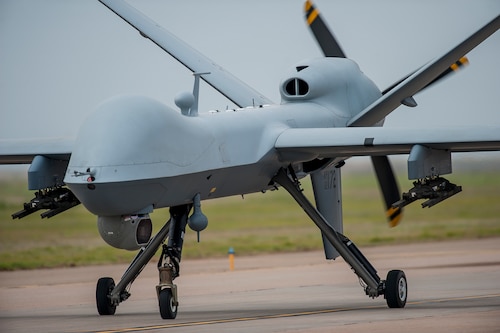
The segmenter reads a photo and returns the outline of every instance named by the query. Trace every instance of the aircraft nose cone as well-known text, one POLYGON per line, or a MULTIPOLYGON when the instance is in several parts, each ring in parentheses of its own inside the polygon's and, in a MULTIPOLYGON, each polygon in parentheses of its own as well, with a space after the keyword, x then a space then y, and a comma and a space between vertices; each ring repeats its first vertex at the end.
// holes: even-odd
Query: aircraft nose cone
POLYGON ((65 181, 78 198, 91 212, 101 215, 116 215, 135 212, 145 207, 156 203, 165 192, 164 186, 158 185, 162 179, 189 172, 197 167, 197 163, 213 142, 215 138, 199 117, 187 117, 155 100, 139 96, 119 96, 111 99, 101 104, 91 116, 83 124, 77 137, 66 175, 65 181), (93 171, 90 184, 85 170, 93 171))

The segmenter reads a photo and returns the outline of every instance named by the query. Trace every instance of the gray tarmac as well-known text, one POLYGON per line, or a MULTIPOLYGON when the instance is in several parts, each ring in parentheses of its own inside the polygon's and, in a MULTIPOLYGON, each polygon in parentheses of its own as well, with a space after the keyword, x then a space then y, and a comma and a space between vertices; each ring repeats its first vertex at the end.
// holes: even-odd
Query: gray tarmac
POLYGON ((131 288, 132 297, 119 306, 114 316, 98 316, 95 306, 95 285, 98 277, 111 276, 118 280, 127 265, 99 266, 11 272, 0 272, 0 332, 272 332, 424 332, 500 332, 500 238, 489 238, 480 240, 458 241, 363 248, 365 255, 370 259, 383 279, 390 269, 403 269, 407 275, 409 287, 409 299, 405 309, 387 309, 384 298, 371 299, 366 297, 355 276, 341 259, 332 262, 324 261, 322 252, 312 252, 235 258, 235 271, 229 271, 228 258, 182 261, 181 275, 176 281, 179 289, 180 301, 179 313, 176 320, 162 320, 159 315, 155 287, 158 282, 156 263, 150 263, 131 288))

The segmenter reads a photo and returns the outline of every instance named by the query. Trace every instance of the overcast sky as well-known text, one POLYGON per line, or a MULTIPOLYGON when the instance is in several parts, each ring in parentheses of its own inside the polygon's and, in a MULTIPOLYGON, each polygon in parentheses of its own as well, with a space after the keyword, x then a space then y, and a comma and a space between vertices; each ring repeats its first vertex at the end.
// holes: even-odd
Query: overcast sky
MULTIPOLYGON (((190 73, 150 41, 143 38, 133 29, 97 1, 87 0, 0 0, 0 138, 22 138, 74 136, 84 118, 102 101, 117 94, 138 94, 151 96, 174 108, 173 99, 178 92, 192 89, 193 79, 190 73)), ((259 0, 245 1, 223 0, 188 0, 178 1, 156 0, 128 0, 131 4, 275 102, 280 103, 278 86, 288 68, 302 59, 322 56, 304 21, 302 0, 259 0)), ((500 13, 500 0, 419 0, 373 0, 336 1, 316 0, 315 4, 338 38, 344 50, 382 90, 435 57, 441 55, 500 13)), ((416 96, 417 108, 400 107, 387 118, 386 126, 452 126, 472 124, 500 124, 499 98, 500 94, 500 33, 497 32, 468 55, 471 64, 466 69, 416 96)), ((225 108, 230 103, 207 86, 202 86, 199 111, 225 108)))

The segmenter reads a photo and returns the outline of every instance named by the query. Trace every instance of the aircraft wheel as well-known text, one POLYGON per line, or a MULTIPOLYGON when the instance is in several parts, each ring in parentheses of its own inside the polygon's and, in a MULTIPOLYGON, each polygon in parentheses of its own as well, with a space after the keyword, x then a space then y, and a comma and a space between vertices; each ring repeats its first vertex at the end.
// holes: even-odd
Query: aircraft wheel
POLYGON ((403 271, 399 270, 393 270, 388 272, 388 273, 385 285, 385 296, 387 304, 389 308, 404 308, 407 300, 408 288, 406 277, 403 271))
POLYGON ((111 292, 115 286, 114 280, 108 276, 104 278, 100 278, 97 283, 96 292, 96 301, 98 313, 101 315, 114 315, 116 310, 116 306, 111 303, 109 296, 111 292))
POLYGON ((172 289, 167 288, 162 290, 161 291, 159 295, 159 304, 160 312, 162 319, 175 319, 177 314, 178 307, 175 303, 172 293, 172 289))

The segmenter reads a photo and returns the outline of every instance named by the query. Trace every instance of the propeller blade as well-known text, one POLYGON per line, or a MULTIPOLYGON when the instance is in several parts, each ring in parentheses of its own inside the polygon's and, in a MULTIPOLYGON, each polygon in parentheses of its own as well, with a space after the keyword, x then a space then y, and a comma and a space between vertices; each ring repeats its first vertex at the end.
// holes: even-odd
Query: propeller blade
POLYGON ((401 105, 401 101, 412 96, 426 86, 447 69, 452 62, 466 54, 497 31, 500 26, 500 15, 493 19, 462 42, 441 56, 436 58, 419 69, 413 74, 370 105, 347 122, 349 126, 370 126, 379 122, 401 105))
MULTIPOLYGON (((421 91, 425 89, 442 79, 448 75, 453 73, 456 72, 461 69, 461 67, 465 66, 469 64, 469 59, 465 56, 458 60, 449 67, 432 81, 421 89, 419 90, 421 91)), ((410 76, 414 74, 416 72, 413 72, 402 79, 396 82, 392 85, 384 90, 382 93, 383 95, 390 91, 391 90, 396 86, 405 80, 410 76)))
MULTIPOLYGON (((326 23, 322 18, 318 10, 310 0, 306 0, 304 8, 306 21, 323 52, 326 57, 336 57, 347 58, 340 45, 337 41, 333 34, 329 29, 326 23)), ((420 92, 448 75, 457 71, 462 67, 469 64, 468 58, 464 56, 458 60, 449 67, 432 81, 421 89, 420 92)), ((382 93, 384 95, 416 72, 412 72, 412 73, 403 78, 384 90, 382 93)))
POLYGON ((317 9, 310 0, 306 0, 304 8, 306 21, 323 52, 326 57, 334 57, 347 58, 343 51, 339 44, 320 15, 317 9))
MULTIPOLYGON (((389 221, 389 225, 393 227, 398 225, 402 216, 402 208, 392 208, 392 204, 400 200, 400 194, 398 185, 388 158, 387 156, 373 156, 372 161, 382 194, 383 194, 387 209, 386 214, 389 221)), ((317 9, 310 0, 305 1, 305 13, 306 21, 323 52, 326 57, 335 57, 346 58, 346 56, 336 39, 320 15, 317 9)))
POLYGON ((425 89, 431 85, 437 82, 448 75, 453 73, 456 72, 461 69, 461 67, 465 66, 469 64, 469 62, 468 58, 464 56, 451 65, 451 66, 427 85, 423 88, 421 90, 425 89))
POLYGON ((393 208, 392 204, 400 200, 400 191, 394 173, 387 156, 371 156, 372 163, 383 195, 387 210, 386 213, 390 227, 394 227, 399 224, 403 214, 402 208, 393 208))

